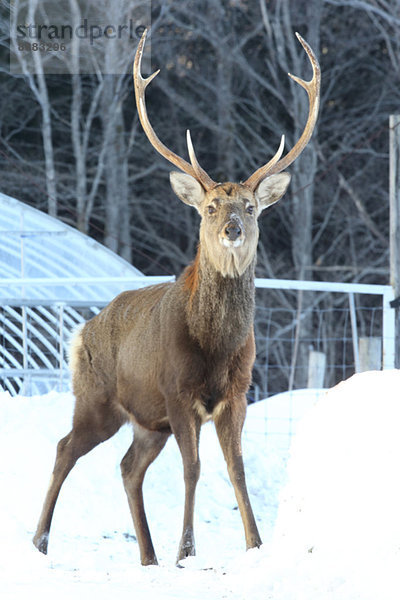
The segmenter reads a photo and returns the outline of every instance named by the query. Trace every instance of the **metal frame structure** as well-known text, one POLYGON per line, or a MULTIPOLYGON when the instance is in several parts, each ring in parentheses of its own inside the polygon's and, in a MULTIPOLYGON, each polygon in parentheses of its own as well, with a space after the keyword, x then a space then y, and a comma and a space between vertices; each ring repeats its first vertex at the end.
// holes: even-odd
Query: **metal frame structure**
POLYGON ((331 282, 324 282, 272 279, 262 279, 258 278, 256 281, 256 287, 261 288, 310 291, 321 292, 344 293, 348 294, 353 336, 353 346, 355 361, 355 370, 357 373, 359 369, 358 362, 358 338, 356 314, 354 299, 354 294, 368 294, 382 297, 382 318, 383 322, 382 331, 382 365, 383 369, 391 369, 395 368, 395 312, 390 304, 394 298, 394 291, 391 285, 358 284, 331 282))
POLYGON ((106 303, 122 291, 147 285, 152 281, 129 263, 94 240, 56 219, 4 194, 0 194, 0 303, 0 380, 2 385, 12 393, 42 393, 52 387, 58 382, 64 382, 68 372, 66 359, 68 334, 86 315, 79 307, 106 303))
MULTIPOLYGON (((121 291, 172 280, 174 277, 147 277, 121 258, 93 240, 59 221, 10 197, 0 194, 0 205, 2 226, 0 233, 0 383, 13 394, 40 394, 55 388, 61 391, 69 388, 68 353, 68 342, 72 331, 81 323, 95 314, 121 291)), ((395 367, 395 311, 389 306, 395 295, 391 286, 273 279, 256 279, 256 288, 312 291, 348 294, 352 333, 355 371, 358 371, 358 334, 354 295, 359 294, 379 295, 382 299, 382 344, 383 354, 382 367, 386 369, 395 367)))
MULTIPOLYGON (((3 384, 12 394, 20 393, 28 395, 45 392, 53 388, 63 391, 69 389, 68 344, 71 334, 78 325, 96 314, 107 304, 109 300, 79 301, 59 300, 55 301, 11 299, 2 308, 0 315, 0 337, 3 341, 0 351, 3 362, 0 373, 3 384), (6 341, 14 347, 14 352, 9 352, 6 341), (14 357, 17 353, 19 360, 14 357)), ((356 312, 354 298, 355 294, 367 294, 380 296, 382 304, 382 369, 392 369, 395 365, 395 311, 389 306, 394 294, 391 286, 286 280, 256 279, 256 288, 262 288, 341 293, 348 294, 352 331, 355 371, 359 371, 358 358, 358 338, 356 312)), ((171 280, 171 277, 143 277, 136 276, 131 278, 113 278, 113 283, 118 282, 124 288, 132 288, 171 280)), ((75 278, 63 278, 63 285, 84 285, 88 281, 75 278)), ((59 279, 49 279, 41 285, 57 286, 61 283, 59 279)), ((7 279, 0 282, 0 289, 8 287, 7 279)), ((109 282, 109 278, 104 278, 102 288, 106 289, 109 282)), ((20 285, 29 285, 29 280, 21 279, 20 285)), ((100 278, 91 278, 96 285, 102 282, 100 278)))

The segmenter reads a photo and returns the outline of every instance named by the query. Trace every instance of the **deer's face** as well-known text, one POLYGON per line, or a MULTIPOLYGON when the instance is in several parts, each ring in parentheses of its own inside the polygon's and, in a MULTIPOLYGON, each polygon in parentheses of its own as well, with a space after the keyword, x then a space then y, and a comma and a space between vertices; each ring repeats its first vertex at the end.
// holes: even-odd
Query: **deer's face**
POLYGON ((141 64, 147 32, 145 29, 137 48, 134 64, 134 81, 136 102, 140 121, 150 142, 157 151, 169 161, 183 171, 183 173, 171 173, 171 183, 175 192, 182 201, 196 207, 202 217, 200 236, 203 251, 207 252, 207 257, 217 270, 225 276, 233 277, 241 275, 254 258, 258 238, 257 217, 265 207, 277 201, 284 194, 291 177, 282 171, 290 165, 302 152, 311 138, 316 123, 319 106, 321 77, 319 63, 312 49, 297 32, 296 36, 307 54, 313 70, 313 75, 311 81, 305 81, 294 75, 288 75, 306 91, 309 99, 309 112, 305 129, 293 148, 281 159, 285 144, 283 135, 278 151, 268 162, 258 169, 242 184, 216 184, 200 165, 195 154, 189 130, 187 132, 187 141, 190 163, 173 152, 160 141, 151 125, 147 113, 145 99, 145 89, 157 75, 159 70, 144 79, 141 74, 141 64))
POLYGON ((285 173, 269 177, 262 182, 254 192, 244 185, 233 183, 226 183, 220 184, 206 192, 199 183, 191 176, 173 172, 171 176, 171 183, 175 192, 182 201, 196 207, 201 216, 200 241, 202 250, 213 267, 224 276, 234 277, 242 274, 252 262, 256 253, 259 232, 257 220, 263 209, 279 200, 284 193, 290 180, 290 176, 285 173))
POLYGON ((225 276, 241 275, 252 261, 255 255, 259 234, 257 220, 257 203, 254 195, 250 190, 239 184, 224 183, 218 186, 204 195, 199 211, 202 217, 200 232, 200 239, 202 250, 206 252, 207 257, 216 270, 225 276))

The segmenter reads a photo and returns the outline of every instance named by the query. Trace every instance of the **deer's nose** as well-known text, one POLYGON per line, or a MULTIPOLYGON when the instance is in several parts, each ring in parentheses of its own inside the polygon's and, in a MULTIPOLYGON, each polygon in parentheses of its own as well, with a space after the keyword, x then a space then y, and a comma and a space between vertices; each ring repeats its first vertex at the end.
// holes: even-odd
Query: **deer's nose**
POLYGON ((242 234, 242 230, 238 222, 234 221, 230 221, 225 227, 224 231, 225 233, 226 238, 230 241, 234 241, 238 239, 241 235, 242 234))

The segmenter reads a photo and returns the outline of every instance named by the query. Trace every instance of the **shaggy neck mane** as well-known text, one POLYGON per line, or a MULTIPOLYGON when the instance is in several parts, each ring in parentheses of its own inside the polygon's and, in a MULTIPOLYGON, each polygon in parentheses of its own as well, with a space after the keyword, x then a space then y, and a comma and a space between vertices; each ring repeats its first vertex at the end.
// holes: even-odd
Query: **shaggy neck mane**
POLYGON ((184 287, 189 295, 186 311, 186 316, 190 334, 199 342, 200 346, 213 354, 231 354, 238 350, 245 342, 253 326, 254 312, 254 277, 255 259, 240 277, 224 277, 204 258, 200 245, 194 262, 186 268, 182 276, 184 287))

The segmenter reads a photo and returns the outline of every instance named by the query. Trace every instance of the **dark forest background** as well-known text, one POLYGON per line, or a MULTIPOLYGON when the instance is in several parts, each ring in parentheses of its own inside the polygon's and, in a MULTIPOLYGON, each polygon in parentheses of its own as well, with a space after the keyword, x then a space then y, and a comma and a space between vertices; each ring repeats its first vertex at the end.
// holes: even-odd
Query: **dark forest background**
MULTIPOLYGON (((162 69, 147 91, 147 106, 151 121, 162 142, 186 159, 185 130, 190 128, 198 159, 214 180, 243 180, 275 153, 282 134, 286 135, 286 151, 294 145, 307 121, 307 94, 286 75, 288 71, 308 80, 311 75, 310 65, 294 34, 297 30, 313 48, 323 69, 320 117, 311 143, 290 169, 293 179, 285 198, 262 215, 257 276, 387 284, 389 279, 389 238, 388 163, 389 115, 400 111, 400 1, 388 0, 152 0, 151 70, 162 69)), ((170 188, 168 174, 172 166, 156 153, 144 135, 136 113, 131 75, 118 75, 130 70, 137 42, 129 39, 123 52, 111 52, 106 58, 113 74, 78 75, 69 64, 71 74, 46 75, 40 67, 40 52, 34 69, 21 74, 9 72, 9 52, 16 54, 10 35, 7 2, 2 2, 0 125, 1 191, 62 219, 111 248, 147 274, 177 274, 194 257, 199 225, 195 211, 179 202, 170 188)), ((96 6, 113 22, 123 22, 134 2, 116 0, 110 3, 99 1, 96 6)), ((71 12, 79 19, 79 4, 70 0, 71 12)), ((273 291, 268 295, 272 304, 284 301, 273 291)), ((296 295, 283 302, 296 309, 296 295)), ((303 320, 303 335, 313 325, 303 320)))

